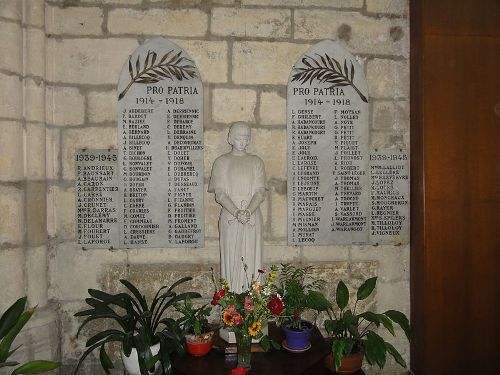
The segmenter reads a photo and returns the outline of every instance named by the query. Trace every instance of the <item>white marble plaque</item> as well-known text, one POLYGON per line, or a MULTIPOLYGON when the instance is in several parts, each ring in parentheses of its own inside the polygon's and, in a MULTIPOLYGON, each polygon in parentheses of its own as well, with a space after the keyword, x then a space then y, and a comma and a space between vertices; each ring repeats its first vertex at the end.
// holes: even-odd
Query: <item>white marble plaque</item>
POLYGON ((75 188, 76 210, 76 224, 77 242, 83 249, 100 248, 118 248, 119 241, 118 218, 118 177, 117 150, 78 150, 75 155, 75 167, 76 175, 75 188))
POLYGON ((369 186, 368 165, 369 160, 368 89, 362 68, 351 54, 332 40, 324 40, 311 48, 295 63, 289 78, 287 90, 288 183, 288 243, 292 245, 318 245, 364 243, 368 241, 369 186))
POLYGON ((401 244, 408 243, 409 239, 409 179, 408 156, 405 151, 392 150, 380 151, 370 153, 371 210, 370 221, 370 242, 375 244, 401 244))
POLYGON ((156 38, 147 42, 134 51, 129 60, 123 67, 118 84, 118 118, 119 162, 121 193, 120 201, 121 209, 120 243, 125 247, 200 247, 204 246, 203 173, 203 88, 198 69, 184 50, 164 38, 156 38))

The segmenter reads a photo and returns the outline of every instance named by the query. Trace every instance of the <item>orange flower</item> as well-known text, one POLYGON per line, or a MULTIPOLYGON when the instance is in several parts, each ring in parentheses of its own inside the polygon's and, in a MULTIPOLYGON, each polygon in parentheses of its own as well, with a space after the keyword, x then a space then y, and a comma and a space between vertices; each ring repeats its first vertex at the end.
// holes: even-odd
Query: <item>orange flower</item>
POLYGON ((223 321, 226 326, 232 326, 234 323, 233 315, 230 313, 226 311, 224 311, 223 314, 223 321))
POLYGON ((235 313, 232 317, 233 321, 235 325, 239 325, 243 323, 243 318, 239 313, 235 313))

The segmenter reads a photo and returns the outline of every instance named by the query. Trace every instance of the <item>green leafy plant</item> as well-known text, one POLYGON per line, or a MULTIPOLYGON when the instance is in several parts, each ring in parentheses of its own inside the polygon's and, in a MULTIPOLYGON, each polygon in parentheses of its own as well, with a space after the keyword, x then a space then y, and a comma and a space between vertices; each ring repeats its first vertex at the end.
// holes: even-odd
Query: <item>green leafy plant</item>
POLYGON ((187 298, 182 303, 178 303, 174 305, 176 310, 182 314, 182 317, 178 320, 179 326, 183 329, 184 333, 189 334, 200 335, 210 330, 208 319, 207 319, 211 312, 211 308, 206 304, 198 308, 193 307, 191 299, 187 298))
MULTIPOLYGON (((19 299, 7 309, 0 319, 0 368, 9 367, 16 367, 20 363, 9 359, 22 345, 11 350, 11 345, 16 337, 35 312, 37 306, 26 310, 27 296, 19 299)), ((10 375, 25 374, 38 374, 50 371, 59 367, 60 363, 42 360, 32 360, 14 369, 10 375)))
POLYGON ((385 340, 373 330, 374 326, 378 327, 382 326, 395 336, 394 323, 398 324, 404 331, 409 341, 410 337, 410 326, 407 317, 401 312, 394 310, 389 310, 380 314, 369 311, 359 313, 356 311, 358 302, 370 296, 376 286, 377 276, 366 280, 357 290, 355 303, 353 309, 348 308, 349 298, 349 290, 343 281, 339 281, 336 291, 336 305, 340 311, 336 314, 333 308, 328 309, 329 319, 324 322, 324 326, 329 335, 333 337, 332 352, 336 370, 340 368, 343 357, 363 350, 369 365, 377 364, 381 369, 385 365, 387 352, 402 366, 406 368, 406 363, 394 346, 385 340))
POLYGON ((302 266, 290 264, 281 264, 281 268, 276 293, 280 295, 284 303, 284 311, 279 319, 293 329, 302 330, 302 315, 305 311, 310 310, 316 311, 316 315, 323 311, 327 311, 331 306, 330 302, 326 298, 320 291, 325 286, 325 280, 315 280, 312 275, 313 270, 312 266, 302 266))
POLYGON ((77 336, 89 322, 104 319, 114 321, 117 327, 107 329, 96 334, 87 341, 85 350, 74 369, 73 374, 76 374, 82 362, 93 350, 100 348, 100 362, 107 375, 114 366, 106 351, 106 345, 111 342, 120 342, 124 353, 128 358, 135 347, 137 351, 141 375, 148 375, 148 369, 153 367, 158 360, 162 364, 163 370, 162 374, 172 374, 171 356, 176 354, 180 355, 184 354, 184 337, 177 321, 170 317, 165 317, 167 310, 179 302, 189 298, 200 298, 200 294, 196 292, 187 292, 178 294, 173 290, 179 285, 193 279, 190 277, 185 277, 176 281, 170 286, 162 286, 156 293, 150 305, 148 303, 145 296, 129 281, 122 279, 120 281, 130 293, 109 294, 100 290, 92 289, 87 290, 92 298, 85 299, 91 309, 76 312, 75 317, 86 317, 78 329, 77 336), (160 342, 160 350, 158 354, 153 356, 149 347, 160 342))

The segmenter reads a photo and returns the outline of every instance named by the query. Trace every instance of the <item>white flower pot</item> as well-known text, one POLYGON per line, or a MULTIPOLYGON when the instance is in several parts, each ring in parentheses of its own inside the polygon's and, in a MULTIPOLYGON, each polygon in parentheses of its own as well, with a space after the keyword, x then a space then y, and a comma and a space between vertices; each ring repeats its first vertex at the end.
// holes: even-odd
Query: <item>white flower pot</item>
MULTIPOLYGON (((125 368, 128 375, 141 375, 140 371, 138 359, 137 352, 136 348, 132 348, 130 356, 126 357, 122 349, 121 352, 121 357, 125 368)), ((153 356, 159 353, 160 347, 160 342, 150 347, 153 356)), ((154 372, 148 372, 152 375, 158 370, 160 365, 159 361, 155 363, 155 368, 154 372)))

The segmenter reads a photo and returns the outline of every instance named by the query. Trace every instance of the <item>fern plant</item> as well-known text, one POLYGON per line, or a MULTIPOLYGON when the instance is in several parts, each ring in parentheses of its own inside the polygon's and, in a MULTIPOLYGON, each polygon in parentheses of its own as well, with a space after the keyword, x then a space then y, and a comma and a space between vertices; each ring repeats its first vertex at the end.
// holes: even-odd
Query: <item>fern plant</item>
POLYGON ((276 289, 277 294, 281 296, 284 304, 284 310, 279 320, 293 329, 302 330, 302 314, 307 310, 313 310, 317 312, 326 311, 331 305, 330 303, 320 291, 326 285, 324 280, 314 279, 312 275, 313 270, 312 266, 304 266, 289 264, 281 264, 281 268, 276 289))

